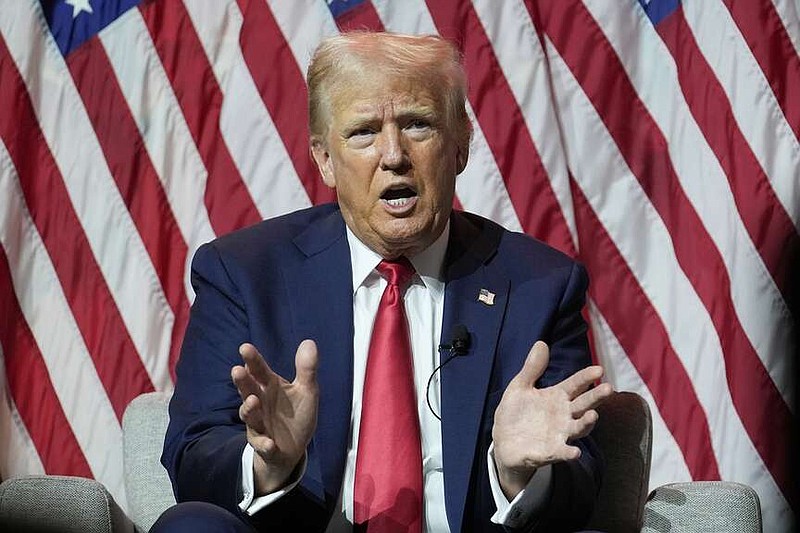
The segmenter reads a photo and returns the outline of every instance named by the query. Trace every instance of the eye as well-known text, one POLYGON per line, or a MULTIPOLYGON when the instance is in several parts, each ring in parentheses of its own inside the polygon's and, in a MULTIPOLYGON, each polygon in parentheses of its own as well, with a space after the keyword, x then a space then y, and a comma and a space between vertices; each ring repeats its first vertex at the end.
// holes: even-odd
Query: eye
POLYGON ((357 149, 365 148, 371 145, 376 135, 376 129, 366 126, 364 127, 356 127, 345 134, 344 138, 348 146, 357 149))
POLYGON ((423 119, 413 119, 406 124, 405 129, 410 130, 419 130, 428 129, 432 126, 427 120, 423 119))
POLYGON ((348 133, 347 138, 361 137, 369 136, 375 134, 375 130, 367 127, 358 128, 348 133))

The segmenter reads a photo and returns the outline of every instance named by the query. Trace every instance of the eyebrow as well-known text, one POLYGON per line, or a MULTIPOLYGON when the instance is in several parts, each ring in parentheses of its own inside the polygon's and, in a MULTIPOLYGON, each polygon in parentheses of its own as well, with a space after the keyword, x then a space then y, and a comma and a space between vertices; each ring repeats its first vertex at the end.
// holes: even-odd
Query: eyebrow
MULTIPOLYGON (((400 121, 417 118, 421 118, 429 120, 435 120, 439 115, 436 111, 436 107, 424 105, 425 106, 411 106, 406 109, 401 108, 399 112, 395 113, 396 119, 400 121)), ((341 131, 348 131, 361 126, 372 125, 383 121, 379 114, 369 110, 362 113, 356 111, 355 115, 341 125, 341 131)))
POLYGON ((422 107, 413 108, 405 110, 402 110, 398 113, 396 115, 398 119, 419 118, 431 119, 435 119, 438 115, 434 107, 426 106, 420 106, 422 107))

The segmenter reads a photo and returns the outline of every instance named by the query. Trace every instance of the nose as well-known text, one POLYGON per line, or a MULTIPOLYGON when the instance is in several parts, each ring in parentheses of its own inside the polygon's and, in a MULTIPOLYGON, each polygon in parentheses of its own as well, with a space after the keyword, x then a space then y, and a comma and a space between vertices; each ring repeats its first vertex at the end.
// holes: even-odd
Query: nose
POLYGON ((394 124, 387 124, 381 133, 382 140, 380 150, 380 169, 386 171, 392 171, 399 174, 405 173, 410 167, 410 161, 404 147, 401 130, 394 124))

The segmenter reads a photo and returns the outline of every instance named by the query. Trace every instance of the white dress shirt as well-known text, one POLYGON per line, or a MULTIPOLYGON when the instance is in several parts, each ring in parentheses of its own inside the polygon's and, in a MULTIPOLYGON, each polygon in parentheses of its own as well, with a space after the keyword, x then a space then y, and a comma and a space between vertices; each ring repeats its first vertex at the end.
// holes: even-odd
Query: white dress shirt
MULTIPOLYGON (((427 391, 432 409, 441 414, 439 372, 432 381, 430 390, 426 391, 429 378, 439 363, 439 346, 444 304, 444 288, 442 266, 449 239, 449 222, 441 236, 430 246, 418 255, 409 258, 416 272, 404 295, 404 301, 413 356, 413 369, 421 434, 424 500, 424 531, 433 532, 449 531, 445 508, 445 495, 442 453, 441 423, 429 409, 426 399, 427 391)), ((353 392, 348 449, 342 489, 340 493, 341 513, 335 513, 327 532, 352 531, 354 481, 361 412, 361 403, 368 350, 375 316, 387 282, 375 270, 382 258, 358 239, 348 228, 347 235, 351 258, 353 280, 354 340, 353 392)), ((505 497, 496 478, 492 446, 489 451, 489 476, 497 511, 491 520, 511 527, 523 523, 543 506, 550 492, 551 470, 548 466, 538 470, 527 487, 510 503, 505 497)), ((305 460, 298 471, 299 475, 285 488, 262 497, 254 497, 252 465, 254 451, 248 443, 242 457, 242 481, 244 498, 239 504, 241 509, 251 515, 278 499, 295 487, 305 471, 305 460)))

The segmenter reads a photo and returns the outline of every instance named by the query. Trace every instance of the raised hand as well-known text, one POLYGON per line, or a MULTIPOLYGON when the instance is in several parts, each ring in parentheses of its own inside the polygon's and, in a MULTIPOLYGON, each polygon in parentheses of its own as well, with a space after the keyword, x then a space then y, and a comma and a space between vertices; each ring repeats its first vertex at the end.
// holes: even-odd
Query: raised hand
POLYGON ((231 371, 231 377, 242 399, 238 414, 247 427, 247 441, 254 449, 254 482, 257 495, 267 494, 281 488, 302 458, 310 441, 316 426, 319 394, 316 374, 318 363, 317 345, 311 340, 304 340, 299 345, 295 356, 296 376, 292 383, 273 372, 255 347, 247 342, 238 348, 245 366, 234 366, 231 371))
POLYGON ((521 370, 509 383, 496 410, 492 433, 494 444, 494 455, 500 483, 505 495, 511 500, 525 487, 536 469, 547 464, 576 459, 580 456, 580 448, 569 443, 574 440, 586 436, 592 429, 598 418, 595 408, 614 391, 608 382, 591 389, 591 385, 604 374, 601 366, 591 366, 581 370, 554 386, 539 389, 534 385, 544 372, 549 362, 549 347, 543 342, 538 340, 532 347, 521 370))

